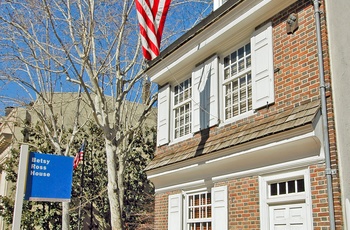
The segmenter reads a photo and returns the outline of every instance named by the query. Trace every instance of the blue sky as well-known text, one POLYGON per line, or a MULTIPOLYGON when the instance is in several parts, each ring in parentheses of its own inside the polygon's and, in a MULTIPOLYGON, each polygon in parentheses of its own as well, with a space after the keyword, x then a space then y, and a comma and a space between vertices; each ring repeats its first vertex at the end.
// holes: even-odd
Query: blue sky
MULTIPOLYGON (((5 35, 0 39, 0 116, 4 115, 5 107, 10 106, 18 106, 17 104, 5 98, 14 98, 20 102, 28 103, 33 100, 28 96, 28 92, 33 95, 33 91, 25 91, 29 88, 22 88, 13 82, 7 82, 1 79, 5 76, 16 76, 23 79, 28 79, 28 74, 26 74, 23 64, 15 70, 11 70, 14 65, 19 64, 16 59, 16 48, 21 46, 32 45, 25 40, 21 41, 15 39, 15 46, 4 39, 5 37, 13 40, 11 36, 13 32, 9 32, 1 26, 4 23, 0 20, 0 32, 5 35), (18 69, 23 67, 22 71, 18 69)), ((161 49, 163 49, 172 42, 210 13, 212 9, 211 4, 208 5, 208 1, 198 1, 192 2, 184 0, 173 0, 172 5, 169 10, 164 30, 162 45, 161 49)), ((65 79, 66 75, 58 74, 48 74, 41 71, 30 70, 30 72, 34 77, 36 74, 44 76, 44 79, 57 79, 51 85, 47 82, 42 84, 47 91, 52 86, 55 91, 71 92, 77 91, 77 86, 68 83, 65 79)), ((9 11, 11 2, 0 2, 0 15, 6 15, 9 11)), ((25 49, 24 55, 28 54, 28 60, 32 60, 31 64, 36 63, 32 56, 32 49, 25 49)), ((131 38, 135 39, 138 33, 138 28, 134 27, 128 35, 131 38)), ((35 9, 32 13, 28 11, 26 17, 41 17, 36 14, 35 9)), ((103 12, 103 7, 111 7, 99 3, 97 12, 103 12)), ((41 65, 48 65, 53 66, 55 63, 49 60, 45 60, 41 65)), ((102 55, 105 51, 104 48, 109 46, 106 44, 100 44, 100 51, 102 55)), ((40 30, 40 25, 33 30, 40 31, 45 35, 45 31, 40 30)), ((129 47, 122 51, 126 54, 130 53, 129 47)), ((121 56, 121 61, 127 61, 128 57, 121 56)), ((137 20, 133 11, 131 21, 137 20)), ((49 36, 52 42, 57 42, 53 36, 49 36)), ((16 20, 21 20, 21 15, 20 13, 18 18, 11 16, 16 20)), ((35 50, 36 54, 44 55, 39 50, 35 50)), ((73 66, 66 66, 65 68, 71 71, 73 66)), ((32 84, 40 85, 38 81, 34 83, 28 80, 32 84)), ((67 30, 58 31, 63 34, 67 30)), ((23 18, 24 22, 30 18, 23 18)), ((52 49, 52 52, 59 52, 59 51, 52 49)), ((20 35, 16 34, 20 38, 24 38, 20 35)), ((116 5, 121 2, 116 1, 116 5)), ((20 6, 14 3, 14 6, 20 6)), ((43 39, 47 39, 43 35, 43 39)), ((154 91, 157 87, 153 87, 154 91)), ((41 22, 46 22, 43 19, 41 22)), ((118 9, 114 12, 118 12, 118 9)), ((42 19, 38 18, 39 21, 42 19)))

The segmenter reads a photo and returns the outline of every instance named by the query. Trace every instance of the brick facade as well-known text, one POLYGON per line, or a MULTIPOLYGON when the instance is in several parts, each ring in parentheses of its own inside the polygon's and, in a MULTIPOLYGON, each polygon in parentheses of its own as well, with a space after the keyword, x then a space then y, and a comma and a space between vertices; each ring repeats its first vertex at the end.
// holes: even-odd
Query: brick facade
MULTIPOLYGON (((254 123, 280 113, 320 99, 319 71, 318 66, 314 12, 312 2, 308 0, 300 0, 271 18, 273 30, 275 81, 275 103, 267 108, 262 108, 252 116, 225 126, 211 128, 208 139, 215 135, 248 123, 254 123), (299 28, 292 34, 286 34, 286 19, 292 13, 297 13, 299 21, 299 28)), ((214 185, 216 186, 227 185, 229 194, 228 205, 229 229, 260 229, 259 196, 259 177, 256 175, 247 177, 231 179, 214 185)), ((327 184, 324 164, 309 165, 311 184, 312 214, 314 229, 329 229, 329 218, 327 194, 327 184)), ((167 205, 169 193, 157 193, 155 201, 155 230, 167 230, 167 205)), ((334 127, 332 96, 328 89, 327 94, 327 101, 329 136, 332 168, 337 170, 337 158, 336 139, 334 127)), ((340 192, 339 177, 336 173, 333 177, 333 188, 336 223, 336 229, 341 229, 343 225, 340 192)), ((330 83, 330 76, 325 15, 323 3, 320 8, 324 13, 321 20, 322 26, 323 52, 326 84, 330 83)), ((166 145, 158 148, 157 154, 163 154, 169 151, 177 151, 201 138, 200 134, 196 134, 194 138, 170 146, 166 145)), ((171 193, 178 193, 178 190, 171 193)))
MULTIPOLYGON (((217 186, 227 185, 229 193, 228 195, 229 230, 243 229, 256 230, 260 229, 259 196, 259 185, 258 176, 249 176, 251 177, 238 178, 215 184, 217 186)), ((310 166, 310 171, 312 206, 314 230, 319 230, 328 229, 329 225, 329 216, 327 196, 327 187, 325 175, 325 165, 322 164, 310 166)), ((178 193, 181 191, 175 191, 170 193, 166 193, 156 194, 155 211, 155 230, 166 230, 167 228, 168 212, 168 195, 178 193)), ((336 223, 337 229, 342 229, 342 221, 340 204, 339 193, 338 191, 335 195, 336 223)), ((333 185, 337 185, 336 181, 333 185)))

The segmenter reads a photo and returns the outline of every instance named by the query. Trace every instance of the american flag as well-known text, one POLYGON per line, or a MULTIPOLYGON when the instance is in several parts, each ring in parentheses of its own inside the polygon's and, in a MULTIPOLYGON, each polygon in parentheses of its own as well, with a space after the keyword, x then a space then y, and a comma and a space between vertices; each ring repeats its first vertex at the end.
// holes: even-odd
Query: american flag
POLYGON ((80 161, 83 161, 84 157, 84 153, 86 145, 86 141, 84 140, 80 149, 77 153, 75 157, 73 162, 73 166, 74 170, 76 169, 80 161))
POLYGON ((170 4, 171 0, 136 0, 136 6, 140 28, 142 47, 144 57, 148 60, 151 60, 158 56, 160 52, 160 44, 163 30, 166 17, 170 4))

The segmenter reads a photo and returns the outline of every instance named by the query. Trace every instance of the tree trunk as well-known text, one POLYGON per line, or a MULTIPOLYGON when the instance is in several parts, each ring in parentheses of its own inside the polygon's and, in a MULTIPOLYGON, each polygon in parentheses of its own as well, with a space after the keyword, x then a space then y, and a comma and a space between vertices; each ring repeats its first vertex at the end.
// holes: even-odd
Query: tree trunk
POLYGON ((107 163, 108 175, 108 183, 107 187, 110 207, 111 221, 111 228, 114 230, 123 230, 122 218, 121 205, 119 199, 119 191, 117 183, 117 178, 116 157, 115 152, 116 146, 113 146, 113 141, 108 139, 108 137, 105 138, 106 146, 107 163))
POLYGON ((62 230, 69 230, 70 223, 69 208, 69 202, 62 202, 62 230))

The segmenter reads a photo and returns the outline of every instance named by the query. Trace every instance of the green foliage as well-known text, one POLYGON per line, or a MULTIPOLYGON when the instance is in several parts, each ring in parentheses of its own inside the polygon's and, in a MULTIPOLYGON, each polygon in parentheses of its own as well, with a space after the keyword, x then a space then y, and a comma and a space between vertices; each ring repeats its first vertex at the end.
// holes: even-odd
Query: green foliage
MULTIPOLYGON (((71 225, 74 229, 78 226, 79 204, 82 204, 81 216, 82 222, 79 224, 90 227, 92 222, 93 229, 110 229, 110 218, 109 205, 107 193, 107 177, 106 158, 104 140, 102 137, 102 132, 95 124, 90 124, 89 129, 85 132, 85 136, 77 138, 77 150, 85 137, 89 142, 84 155, 84 166, 81 162, 76 171, 74 171, 71 210, 71 225), (84 167, 84 176, 83 182, 80 178, 84 167)), ((144 132, 139 132, 136 136, 131 149, 127 154, 125 177, 125 188, 124 204, 125 210, 123 216, 126 229, 152 229, 154 228, 146 228, 143 226, 150 226, 153 220, 153 214, 154 190, 153 186, 148 179, 144 170, 147 164, 153 157, 155 146, 155 129, 145 128, 144 132)))
MULTIPOLYGON (((79 208, 81 204, 81 221, 80 225, 82 226, 83 222, 88 226, 92 222, 93 229, 103 229, 109 229, 110 218, 109 205, 107 193, 107 174, 106 159, 104 141, 101 130, 95 124, 89 124, 88 128, 84 133, 84 135, 79 136, 76 140, 75 148, 73 149, 79 150, 84 139, 86 139, 88 143, 84 155, 84 162, 80 162, 77 169, 74 171, 73 178, 73 182, 71 208, 70 212, 71 218, 71 225, 73 229, 77 229, 78 226, 79 208), (91 206, 93 207, 91 216, 91 206)), ((76 151, 72 154, 75 155, 76 151)))
POLYGON ((125 178, 125 187, 124 206, 125 210, 124 215, 124 222, 127 224, 126 229, 137 229, 143 225, 143 229, 154 229, 148 225, 152 222, 153 218, 154 188, 152 183, 150 183, 144 170, 147 165, 154 155, 156 133, 154 128, 146 128, 138 133, 133 141, 132 151, 127 154, 125 178))
MULTIPOLYGON (((70 155, 75 156, 85 138, 88 142, 84 156, 84 163, 80 162, 79 166, 73 173, 72 195, 70 205, 70 214, 71 218, 70 225, 71 229, 78 229, 79 212, 80 210, 80 226, 93 227, 89 229, 110 229, 110 216, 109 203, 107 193, 107 170, 106 163, 105 144, 101 130, 95 124, 91 123, 76 138, 70 155), (84 177, 81 176, 84 170, 84 177)), ((149 226, 153 219, 153 197, 154 189, 151 183, 147 179, 145 172, 143 171, 147 164, 153 157, 155 146, 155 130, 150 128, 146 128, 134 136, 134 140, 129 142, 134 143, 127 154, 125 177, 125 188, 124 204, 125 210, 123 216, 124 221, 127 229, 152 229, 143 226, 149 226)), ((22 215, 22 221, 21 225, 23 229, 61 229, 62 203, 46 202, 24 201, 22 215)), ((12 149, 10 155, 7 159, 2 168, 6 173, 6 180, 11 182, 9 196, 0 196, 0 214, 8 225, 12 224, 12 220, 14 205, 15 188, 17 177, 17 168, 19 161, 19 149, 12 149)), ((53 148, 40 130, 41 126, 37 124, 33 129, 28 126, 26 128, 29 143, 35 143, 36 148, 30 146, 30 151, 43 152, 52 152, 53 148)))

